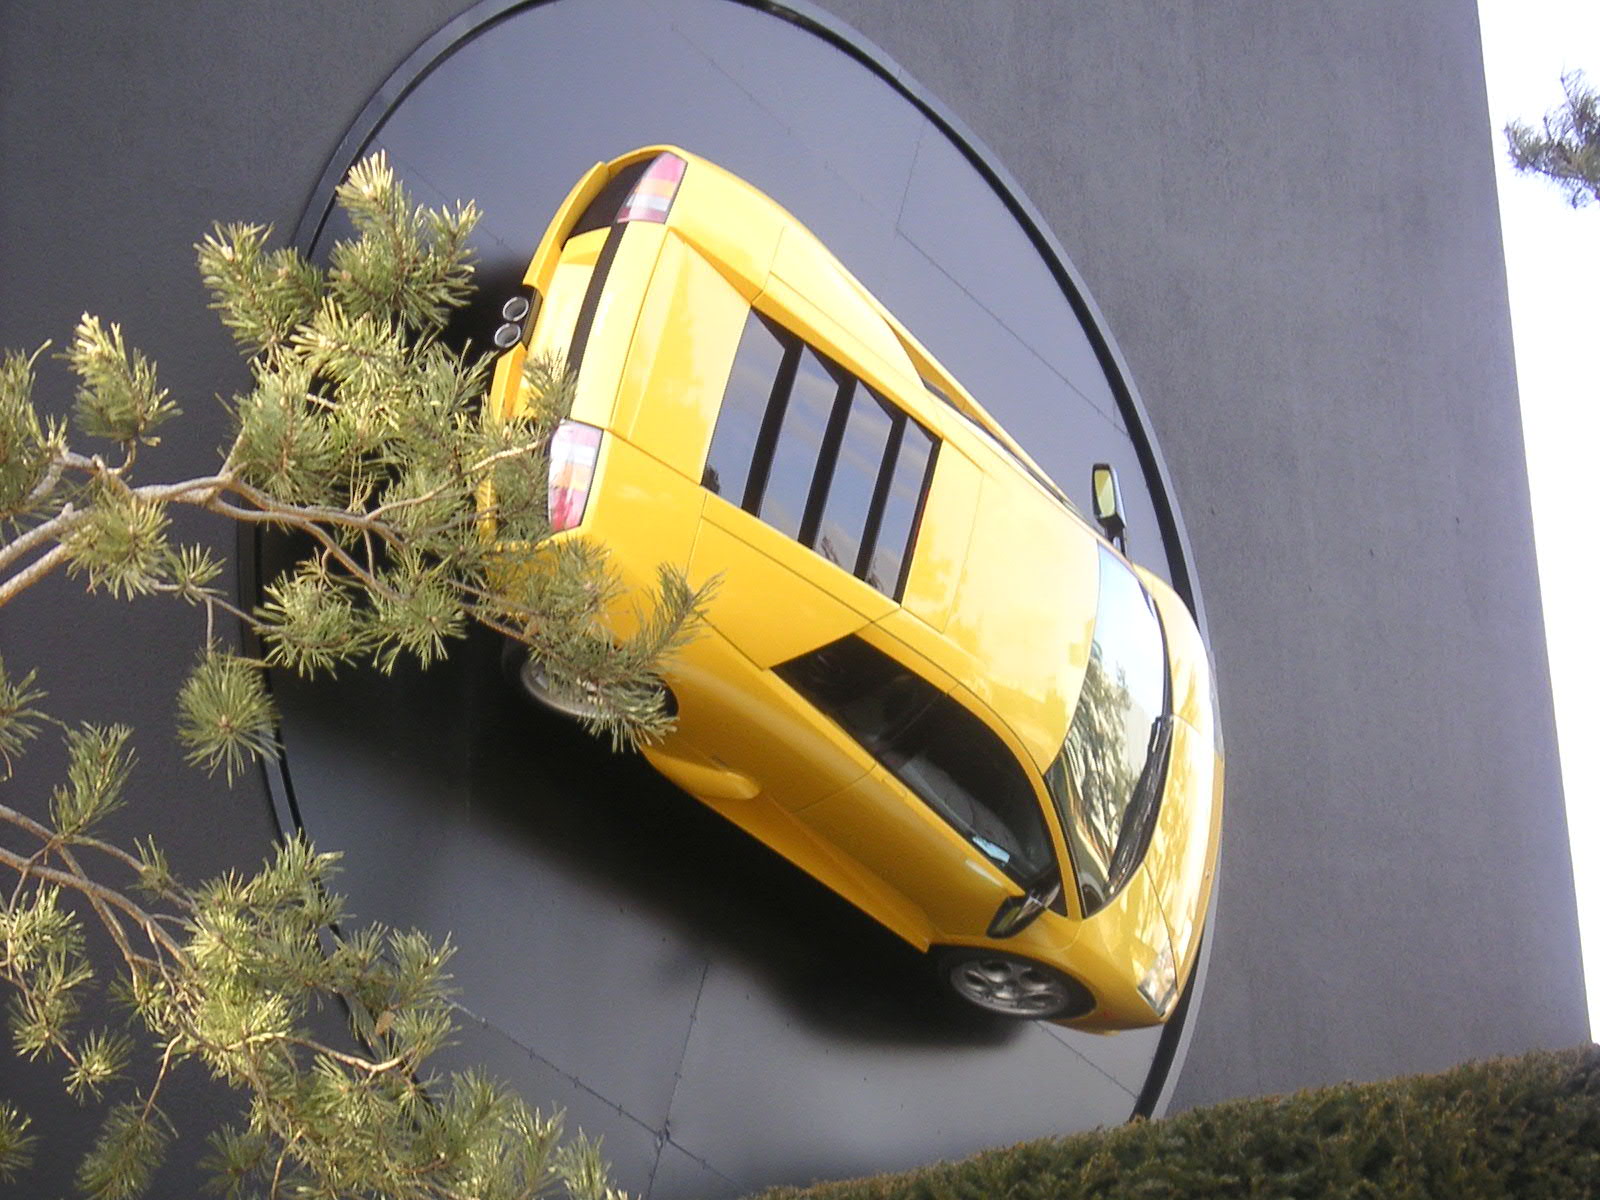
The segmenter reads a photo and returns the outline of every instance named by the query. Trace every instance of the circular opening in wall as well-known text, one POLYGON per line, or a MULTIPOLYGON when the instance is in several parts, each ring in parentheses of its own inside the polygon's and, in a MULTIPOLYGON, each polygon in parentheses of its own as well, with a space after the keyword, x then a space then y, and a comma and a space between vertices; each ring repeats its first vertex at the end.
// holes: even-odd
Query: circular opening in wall
MULTIPOLYGON (((275 678, 287 760, 273 784, 281 822, 345 852, 341 883, 358 915, 454 936, 454 978, 468 1018, 456 1058, 481 1063, 604 1142, 624 1187, 656 1196, 738 1194, 771 1184, 897 1168, 1031 1137, 1122 1121, 1160 1090, 1176 1028, 1101 1037, 983 1014, 940 994, 922 956, 632 758, 614 756, 561 719, 519 703, 493 638, 475 635, 439 669, 306 683, 275 678)), ((398 70, 355 124, 308 208, 298 239, 313 254, 346 231, 331 210, 332 186, 360 156, 382 148, 417 200, 433 205, 473 199, 485 215, 475 234, 479 293, 451 332, 487 349, 503 324, 537 240, 572 184, 592 165, 646 144, 679 144, 744 178, 796 216, 1088 512, 1092 463, 1118 467, 1134 556, 1194 600, 1177 518, 1132 390, 1069 265, 997 164, 872 46, 810 7, 717 0, 555 0, 540 4, 483 3, 451 23, 398 70)), ((266 547, 258 573, 269 578, 282 547, 266 547)))

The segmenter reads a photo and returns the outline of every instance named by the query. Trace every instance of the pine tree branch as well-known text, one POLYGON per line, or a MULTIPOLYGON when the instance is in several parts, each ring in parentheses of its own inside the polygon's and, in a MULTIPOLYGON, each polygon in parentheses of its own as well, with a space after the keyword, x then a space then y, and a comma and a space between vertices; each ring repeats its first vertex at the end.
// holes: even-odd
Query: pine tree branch
MULTIPOLYGON (((92 515, 92 507, 79 508, 69 502, 60 513, 20 534, 0 548, 0 571, 10 567, 32 551, 52 541, 57 543, 49 553, 0 585, 0 607, 61 565, 67 556, 63 540, 92 515)), ((84 470, 120 489, 126 494, 153 503, 181 503, 205 507, 216 494, 233 482, 230 475, 221 474, 199 477, 171 484, 130 486, 98 459, 64 452, 55 459, 57 481, 64 467, 84 470)))
POLYGON ((123 912, 138 925, 151 942, 181 961, 185 958, 182 947, 161 928, 155 917, 121 893, 97 883, 77 870, 62 871, 40 864, 31 865, 28 859, 0 846, 0 864, 18 871, 27 870, 33 877, 62 886, 81 894, 91 901, 98 901, 123 912))
POLYGON ((55 517, 32 527, 0 548, 0 570, 7 568, 35 549, 53 540, 58 542, 89 516, 89 510, 77 508, 69 502, 55 517))
MULTIPOLYGON (((494 523, 511 538, 537 538, 544 522, 545 482, 514 462, 538 454, 571 391, 571 376, 554 360, 525 377, 542 401, 540 421, 506 431, 480 412, 487 361, 442 346, 444 321, 470 294, 472 206, 434 211, 411 205, 380 155, 357 167, 340 196, 359 237, 335 248, 326 273, 289 250, 268 251, 266 228, 220 225, 198 249, 202 274, 225 323, 248 352, 256 386, 233 405, 234 434, 215 473, 172 482, 134 483, 140 443, 179 410, 156 381, 155 366, 92 315, 81 319, 67 360, 81 384, 70 428, 111 441, 114 464, 68 447, 66 426, 40 421, 32 408, 30 362, 8 368, 4 480, 9 540, 0 539, 0 607, 65 565, 112 595, 165 594, 204 606, 207 653, 180 695, 184 738, 202 761, 234 763, 269 751, 271 712, 256 662, 214 647, 216 617, 228 614, 313 670, 369 656, 382 667, 404 652, 427 662, 470 616, 511 639, 546 641, 552 677, 592 693, 612 733, 655 732, 654 715, 636 694, 684 621, 686 589, 663 587, 637 634, 613 646, 604 615, 622 597, 597 551, 563 551, 504 596, 492 586, 506 557, 482 532, 494 523), (223 565, 204 547, 168 542, 168 505, 299 533, 313 544, 260 610, 213 587, 223 565)), ((412 934, 362 933, 324 951, 317 932, 339 916, 340 900, 322 887, 330 858, 294 842, 253 876, 228 875, 193 893, 176 885, 154 845, 133 854, 86 831, 117 802, 126 774, 120 739, 89 730, 101 757, 75 753, 47 823, 0 804, 0 823, 38 842, 31 857, 0 840, 0 865, 17 874, 6 916, 23 935, 0 962, 30 1009, 27 1044, 59 1051, 75 1066, 68 1090, 93 1090, 125 1064, 125 1050, 98 1030, 69 1045, 79 988, 96 969, 81 952, 86 905, 120 952, 139 1019, 161 1053, 148 1089, 114 1108, 84 1167, 105 1187, 140 1188, 171 1131, 157 1104, 181 1059, 195 1057, 250 1098, 251 1128, 222 1148, 222 1169, 241 1187, 270 1173, 270 1196, 389 1193, 412 1200, 470 1200, 456 1181, 473 1172, 475 1200, 565 1182, 575 1194, 606 1193, 599 1159, 584 1146, 548 1157, 560 1137, 501 1089, 467 1078, 447 1100, 430 1097, 415 1075, 456 1020, 440 974, 449 951, 412 934), (351 999, 358 1053, 335 1049, 303 1027, 312 1009, 335 994, 351 999), (119 887, 90 876, 80 859, 99 870, 131 870, 136 883, 119 887)), ((12 687, 4 754, 19 752, 37 721, 30 675, 12 687)))
MULTIPOLYGON (((243 522, 287 526, 312 537, 322 548, 322 552, 330 556, 373 593, 397 601, 403 599, 400 594, 355 560, 330 536, 319 522, 308 519, 296 519, 291 508, 281 507, 281 511, 271 512, 243 509, 218 499, 213 499, 206 507, 243 522)), ((393 537, 392 532, 383 527, 375 527, 372 532, 393 537)), ((255 624, 254 617, 248 619, 255 624)))
POLYGON ((59 544, 0 585, 0 607, 4 607, 7 603, 64 564, 70 556, 67 546, 59 544))
POLYGON ((406 1065, 407 1059, 403 1056, 393 1056, 380 1062, 339 1051, 313 1039, 278 1033, 262 1033, 249 1036, 236 1043, 227 1044, 219 1048, 232 1050, 271 1044, 296 1046, 370 1075, 384 1074, 406 1065))
MULTIPOLYGON (((39 1004, 36 991, 29 983, 25 974, 8 961, 3 966, 4 977, 21 993, 24 1009, 38 1010, 39 1004)), ((80 1066, 80 1059, 67 1040, 53 1029, 45 1028, 44 1033, 50 1049, 59 1054, 73 1067, 80 1066)))
POLYGON ((58 486, 66 464, 61 455, 57 453, 50 461, 39 481, 23 500, 20 506, 22 510, 31 510, 40 504, 58 486))
POLYGON ((284 1166, 292 1149, 300 1139, 298 1131, 294 1136, 286 1140, 277 1157, 268 1194, 270 1200, 278 1200, 282 1174, 284 1166))
MULTIPOLYGON (((374 533, 392 542, 399 540, 396 532, 379 518, 372 514, 314 505, 302 505, 284 502, 243 482, 236 477, 230 477, 227 489, 247 500, 263 515, 277 517, 293 522, 302 527, 317 524, 333 525, 374 533)), ((249 512, 230 505, 225 511, 227 515, 236 519, 251 519, 242 514, 249 512)))
POLYGON ((141 1121, 148 1121, 154 1109, 155 1101, 167 1077, 171 1066, 173 1055, 179 1044, 179 1038, 173 1037, 168 1039, 164 1048, 157 1073, 145 1101, 141 1116, 141 1121))
MULTIPOLYGON (((235 605, 218 594, 208 591, 202 595, 200 601, 209 609, 215 607, 227 613, 243 623, 248 625, 253 619, 249 612, 235 605)), ((177 596, 185 594, 185 589, 176 584, 162 583, 152 586, 151 591, 156 594, 177 596)), ((208 619, 208 628, 205 643, 209 646, 214 640, 208 619)))
MULTIPOLYGON (((47 826, 8 806, 0 803, 0 818, 47 842, 53 842, 59 836, 47 826)), ((143 865, 139 859, 117 846, 92 837, 77 834, 71 843, 92 848, 115 858, 137 872, 142 870, 143 865)))

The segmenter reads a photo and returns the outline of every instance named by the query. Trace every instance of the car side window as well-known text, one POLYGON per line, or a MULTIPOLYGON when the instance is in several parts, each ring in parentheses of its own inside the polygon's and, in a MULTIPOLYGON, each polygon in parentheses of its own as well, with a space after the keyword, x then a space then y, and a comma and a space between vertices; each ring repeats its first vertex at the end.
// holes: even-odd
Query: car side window
POLYGON ((891 468, 887 464, 882 482, 882 498, 874 507, 882 514, 877 536, 872 540, 864 566, 858 573, 872 586, 897 597, 904 593, 910 565, 910 554, 929 487, 937 444, 928 432, 914 422, 904 421, 897 432, 901 434, 891 468))
POLYGON ((849 405, 842 410, 842 423, 833 452, 833 468, 819 512, 814 545, 819 554, 891 595, 896 593, 892 577, 887 586, 868 577, 864 568, 870 567, 870 556, 863 556, 877 536, 870 523, 876 511, 874 501, 900 415, 866 386, 858 383, 849 405))
POLYGON ((772 452, 766 486, 756 513, 763 521, 798 541, 813 544, 803 536, 814 482, 818 475, 835 408, 853 383, 847 375, 837 371, 809 347, 802 347, 772 452))
POLYGON ((774 397, 786 394, 799 349, 798 342, 784 339, 773 325, 752 310, 742 335, 719 411, 702 483, 707 489, 741 506, 745 505, 747 487, 766 415, 774 397))
POLYGON ((708 488, 898 601, 903 594, 921 513, 931 481, 938 445, 932 434, 855 377, 791 333, 752 310, 743 333, 715 427, 702 482, 708 488))
POLYGON ((1038 798, 1025 771, 1008 748, 977 715, 901 663, 857 637, 849 636, 775 667, 776 673, 838 724, 924 802, 1013 880, 1027 887, 1059 872, 1038 798))

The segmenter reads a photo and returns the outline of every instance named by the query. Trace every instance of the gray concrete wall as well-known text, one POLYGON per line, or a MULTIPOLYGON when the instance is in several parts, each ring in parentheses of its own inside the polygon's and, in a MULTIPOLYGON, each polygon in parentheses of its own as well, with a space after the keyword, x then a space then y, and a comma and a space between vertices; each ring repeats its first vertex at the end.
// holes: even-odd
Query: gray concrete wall
MULTIPOLYGON (((827 7, 881 45, 986 140, 1044 212, 1102 308, 1148 406, 1187 521, 1219 663, 1231 757, 1223 885, 1210 982, 1178 1103, 1439 1067, 1470 1056, 1577 1042, 1585 1033, 1576 931, 1514 387, 1474 9, 1469 0, 1315 5, 1112 2, 1047 5, 1005 0, 829 0, 827 7)), ((203 424, 150 457, 153 469, 185 470, 221 435, 210 397, 242 381, 190 268, 190 245, 213 218, 263 218, 291 228, 325 161, 372 90, 459 2, 212 4, 151 9, 15 0, 0 10, 0 346, 64 339, 85 307, 121 320, 203 424)), ((41 668, 62 716, 147 720, 142 771, 164 806, 127 815, 122 833, 162 832, 190 877, 259 857, 270 833, 265 800, 247 795, 226 808, 184 773, 151 705, 187 663, 196 629, 186 615, 151 603, 118 609, 55 586, 5 610, 0 654, 41 668)), ((48 777, 47 757, 7 795, 48 777)), ((8 1064, 0 1095, 24 1086, 8 1064)))
POLYGON ((1377 0, 1309 6, 1257 3, 938 4, 917 6, 921 20, 894 19, 879 4, 836 0, 831 9, 879 41, 987 140, 1044 212, 1101 307, 1146 402, 1188 524, 1218 662, 1228 735, 1229 805, 1214 960, 1177 1103, 1436 1068, 1467 1057, 1582 1041, 1586 1020, 1522 449, 1475 5, 1467 0, 1396 5, 1377 0))

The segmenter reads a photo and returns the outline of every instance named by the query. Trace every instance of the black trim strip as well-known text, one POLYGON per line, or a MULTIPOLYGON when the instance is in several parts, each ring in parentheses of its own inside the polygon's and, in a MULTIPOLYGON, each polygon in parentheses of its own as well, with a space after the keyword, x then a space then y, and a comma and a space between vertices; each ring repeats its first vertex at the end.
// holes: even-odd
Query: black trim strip
POLYGON ((753 452, 741 506, 745 511, 758 516, 770 474, 779 431, 784 417, 804 344, 794 335, 762 317, 764 321, 784 346, 784 353, 772 389, 753 452))
POLYGON ((565 236, 563 244, 583 234, 614 225, 624 201, 654 158, 646 158, 622 168, 608 181, 591 201, 565 236))
POLYGON ((869 573, 872 557, 875 551, 891 488, 894 470, 909 418, 902 412, 869 390, 869 394, 890 414, 891 426, 871 501, 854 572, 855 576, 865 581, 869 573))
POLYGON ((530 303, 529 311, 523 319, 522 328, 521 344, 525 347, 530 345, 535 328, 543 306, 543 295, 536 287, 527 286, 524 290, 530 303))
POLYGON ((929 437, 931 445, 919 496, 918 503, 902 558, 893 598, 898 603, 902 600, 909 577, 920 527, 924 515, 934 473, 942 442, 918 424, 918 428, 929 437))
POLYGON ((613 224, 597 258, 575 325, 572 340, 567 353, 567 365, 574 376, 579 371, 603 288, 627 226, 613 224))
POLYGON ((852 400, 857 384, 853 377, 845 375, 839 383, 821 445, 797 540, 814 551, 824 509, 830 489, 850 412, 852 400))

